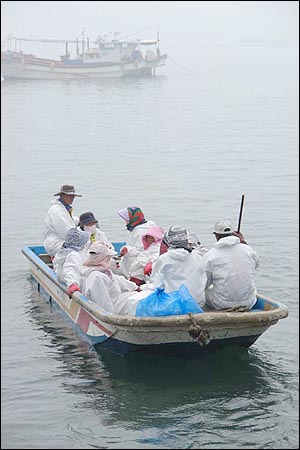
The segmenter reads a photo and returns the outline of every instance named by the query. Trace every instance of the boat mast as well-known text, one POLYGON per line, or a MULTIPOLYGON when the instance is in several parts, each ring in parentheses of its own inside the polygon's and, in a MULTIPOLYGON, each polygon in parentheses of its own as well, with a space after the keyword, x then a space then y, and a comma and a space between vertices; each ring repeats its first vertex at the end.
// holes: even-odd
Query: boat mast
POLYGON ((157 56, 159 57, 161 56, 160 47, 159 29, 159 17, 158 4, 158 0, 156 3, 157 23, 157 50, 156 48, 157 56))
POLYGON ((68 47, 68 40, 66 40, 65 43, 65 56, 68 57, 69 56, 68 47))
POLYGON ((159 45, 159 23, 158 6, 158 2, 156 2, 156 30, 157 28, 156 37, 157 42, 156 53, 159 58, 160 58, 161 55, 159 45))
POLYGON ((84 30, 84 26, 82 29, 82 54, 84 54, 85 49, 85 45, 84 30))

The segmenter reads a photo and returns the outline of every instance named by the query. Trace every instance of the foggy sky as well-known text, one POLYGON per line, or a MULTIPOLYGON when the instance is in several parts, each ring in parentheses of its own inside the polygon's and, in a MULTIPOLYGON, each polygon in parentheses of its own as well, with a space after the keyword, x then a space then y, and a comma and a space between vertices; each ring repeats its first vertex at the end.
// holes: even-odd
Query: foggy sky
POLYGON ((171 48, 190 46, 239 45, 297 45, 299 40, 299 1, 175 1, 171 2, 159 1, 71 1, 1 1, 1 44, 8 34, 19 37, 47 39, 80 39, 83 26, 89 39, 94 41, 99 34, 119 31, 121 37, 130 35, 132 39, 138 38, 151 39, 156 38, 156 32, 159 27, 162 48, 167 51, 171 48))

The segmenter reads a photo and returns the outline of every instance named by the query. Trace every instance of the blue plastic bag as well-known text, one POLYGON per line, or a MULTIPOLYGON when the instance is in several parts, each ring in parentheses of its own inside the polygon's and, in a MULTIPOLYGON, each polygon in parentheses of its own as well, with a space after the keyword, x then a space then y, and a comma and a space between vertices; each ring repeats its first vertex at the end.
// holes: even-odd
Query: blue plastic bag
POLYGON ((181 315, 189 313, 202 313, 203 310, 190 294, 185 285, 181 285, 178 290, 170 293, 165 292, 164 288, 158 288, 152 293, 138 303, 136 307, 136 317, 155 317, 160 316, 181 315))

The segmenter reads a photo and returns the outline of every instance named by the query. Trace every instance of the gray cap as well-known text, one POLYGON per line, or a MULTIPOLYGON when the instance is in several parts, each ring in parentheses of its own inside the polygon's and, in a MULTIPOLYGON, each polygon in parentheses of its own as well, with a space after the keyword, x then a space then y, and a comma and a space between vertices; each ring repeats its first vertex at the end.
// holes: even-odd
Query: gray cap
POLYGON ((221 220, 215 224, 213 234, 229 235, 233 233, 233 227, 230 221, 225 219, 224 219, 222 220, 221 220))

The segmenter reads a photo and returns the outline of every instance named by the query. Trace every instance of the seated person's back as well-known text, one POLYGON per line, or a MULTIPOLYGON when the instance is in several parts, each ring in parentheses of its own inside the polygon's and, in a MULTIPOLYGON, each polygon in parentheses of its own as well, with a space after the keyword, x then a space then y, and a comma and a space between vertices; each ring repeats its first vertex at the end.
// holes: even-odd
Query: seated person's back
POLYGON ((168 246, 168 251, 160 255, 152 267, 151 282, 152 288, 162 287, 168 293, 179 289, 180 285, 184 284, 192 296, 200 306, 204 306, 205 300, 204 291, 206 283, 206 275, 200 264, 201 257, 192 251, 188 241, 188 235, 186 230, 179 226, 173 226, 168 230, 163 239, 164 243, 168 246))
POLYGON ((217 240, 215 246, 206 253, 201 260, 201 264, 207 275, 206 304, 210 307, 216 309, 223 309, 241 306, 252 308, 256 301, 256 288, 254 282, 254 272, 258 264, 258 257, 256 252, 242 239, 242 244, 240 238, 233 228, 230 222, 226 220, 222 220, 215 225, 214 233, 217 240))
POLYGON ((59 278, 67 284, 68 288, 72 285, 80 286, 80 274, 82 267, 84 256, 84 247, 89 239, 89 233, 72 227, 67 233, 65 241, 62 246, 61 250, 57 252, 53 260, 54 270, 59 278))

